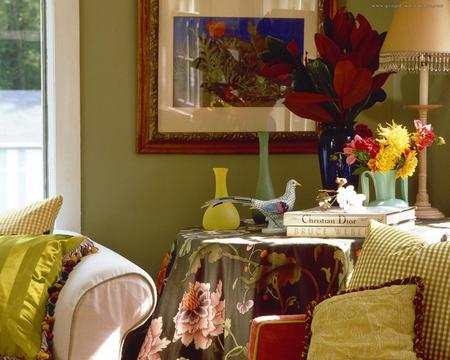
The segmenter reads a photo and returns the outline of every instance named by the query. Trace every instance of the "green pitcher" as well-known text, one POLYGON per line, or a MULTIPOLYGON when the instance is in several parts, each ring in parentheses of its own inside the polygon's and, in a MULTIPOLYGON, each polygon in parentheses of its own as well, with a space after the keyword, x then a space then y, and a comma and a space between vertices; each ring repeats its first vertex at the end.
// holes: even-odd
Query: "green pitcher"
POLYGON ((374 173, 370 171, 366 171, 361 174, 360 179, 361 189, 362 193, 366 195, 366 199, 364 202, 364 206, 383 206, 406 207, 408 206, 408 178, 406 177, 400 179, 400 183, 401 199, 396 198, 396 170, 391 170, 387 172, 378 172, 374 173), (370 201, 370 193, 369 178, 371 178, 373 182, 375 191, 375 200, 370 201))

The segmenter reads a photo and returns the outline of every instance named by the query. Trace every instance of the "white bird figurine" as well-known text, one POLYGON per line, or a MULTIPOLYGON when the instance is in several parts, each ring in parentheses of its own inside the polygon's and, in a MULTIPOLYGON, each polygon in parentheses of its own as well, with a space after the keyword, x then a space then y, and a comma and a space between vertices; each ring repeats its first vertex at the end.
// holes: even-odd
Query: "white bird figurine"
POLYGON ((266 233, 277 233, 284 232, 285 228, 283 224, 283 214, 288 211, 292 210, 294 206, 296 197, 295 190, 297 186, 302 186, 296 180, 292 179, 287 182, 285 193, 281 196, 277 198, 269 200, 260 200, 247 197, 233 196, 223 197, 211 200, 205 203, 203 207, 216 206, 226 202, 230 202, 240 204, 244 206, 248 206, 253 209, 259 210, 266 218, 268 222, 267 228, 261 230, 266 233))

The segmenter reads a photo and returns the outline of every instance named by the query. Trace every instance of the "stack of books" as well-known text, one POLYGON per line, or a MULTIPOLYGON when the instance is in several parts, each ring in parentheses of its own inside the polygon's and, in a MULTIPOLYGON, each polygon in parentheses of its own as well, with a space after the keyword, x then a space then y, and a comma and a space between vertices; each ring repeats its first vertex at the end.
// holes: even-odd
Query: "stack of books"
POLYGON ((366 207, 359 211, 353 212, 345 212, 339 208, 333 208, 325 210, 319 207, 305 210, 288 212, 284 214, 284 224, 287 230, 287 236, 304 237, 358 238, 363 238, 367 235, 369 222, 372 219, 388 225, 395 226, 404 230, 412 230, 415 226, 415 207, 400 208, 380 206, 366 207))

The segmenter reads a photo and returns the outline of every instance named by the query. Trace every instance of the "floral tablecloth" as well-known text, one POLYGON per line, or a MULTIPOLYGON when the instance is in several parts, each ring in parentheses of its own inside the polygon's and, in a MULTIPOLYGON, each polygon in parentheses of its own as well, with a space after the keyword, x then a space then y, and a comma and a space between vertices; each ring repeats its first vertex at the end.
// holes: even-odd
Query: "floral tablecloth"
POLYGON ((263 315, 304 313, 309 301, 338 290, 340 286, 345 286, 346 277, 352 270, 355 251, 355 241, 347 239, 323 239, 289 238, 281 236, 263 236, 256 227, 245 227, 235 231, 205 231, 193 229, 180 232, 170 251, 164 258, 157 281, 159 299, 138 359, 194 360, 199 359, 247 359, 250 324, 253 318, 263 315))

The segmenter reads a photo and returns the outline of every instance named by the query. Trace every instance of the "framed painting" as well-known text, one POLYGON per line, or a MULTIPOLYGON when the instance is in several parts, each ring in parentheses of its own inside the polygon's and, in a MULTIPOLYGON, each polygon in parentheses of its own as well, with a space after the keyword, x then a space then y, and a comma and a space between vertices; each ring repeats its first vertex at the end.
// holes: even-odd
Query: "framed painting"
POLYGON ((257 131, 270 131, 270 152, 275 153, 316 153, 318 133, 315 122, 295 116, 284 107, 283 100, 287 85, 264 74, 264 65, 260 55, 270 38, 292 44, 300 56, 315 57, 314 35, 321 27, 325 14, 334 11, 334 0, 285 1, 275 0, 138 0, 138 79, 137 152, 142 153, 258 153, 257 131))

